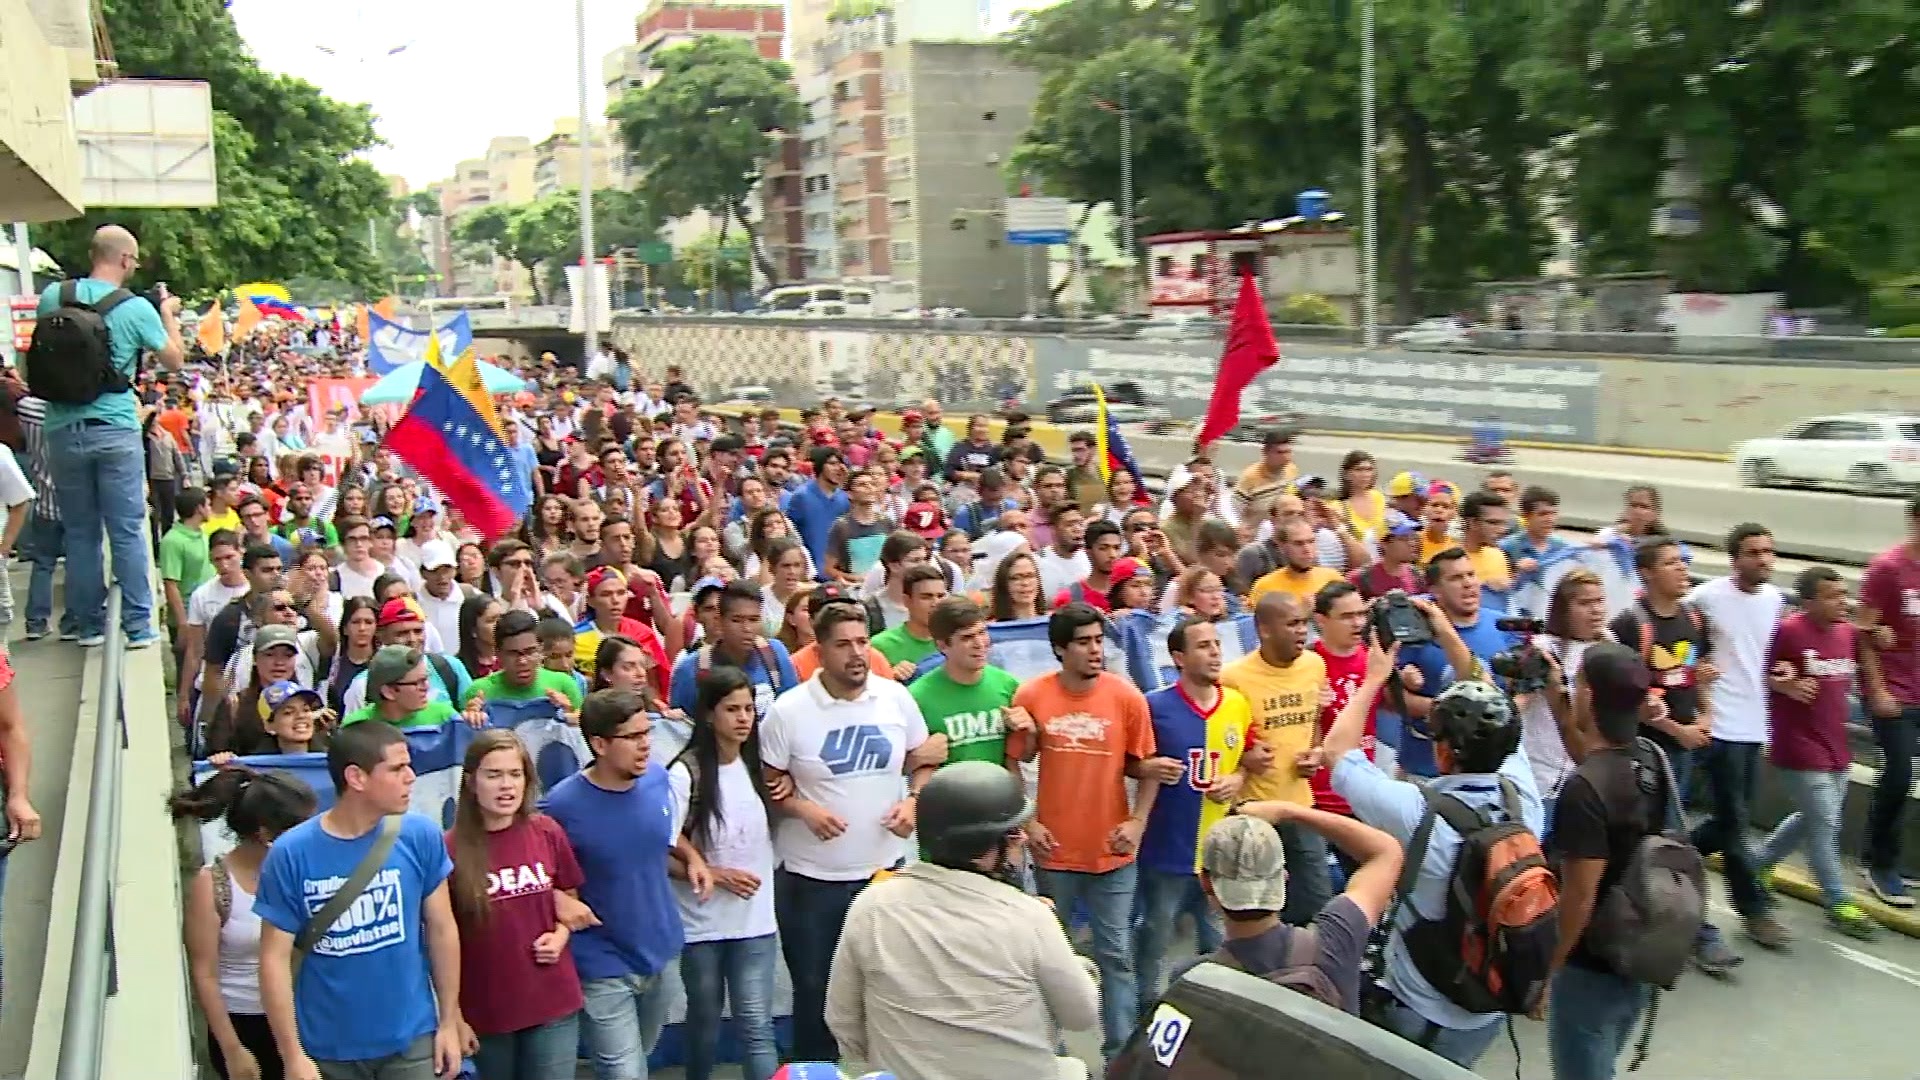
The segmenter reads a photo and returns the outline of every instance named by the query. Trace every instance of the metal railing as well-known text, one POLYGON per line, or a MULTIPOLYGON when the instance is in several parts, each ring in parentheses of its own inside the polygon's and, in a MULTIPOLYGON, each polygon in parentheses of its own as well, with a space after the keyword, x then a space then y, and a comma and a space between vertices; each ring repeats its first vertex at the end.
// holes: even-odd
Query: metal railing
POLYGON ((99 679, 94 751, 74 937, 56 1080, 99 1080, 107 1003, 118 990, 117 958, 112 926, 112 890, 118 873, 121 785, 126 738, 123 682, 125 643, 120 628, 122 593, 117 584, 110 587, 106 610, 106 634, 99 679))

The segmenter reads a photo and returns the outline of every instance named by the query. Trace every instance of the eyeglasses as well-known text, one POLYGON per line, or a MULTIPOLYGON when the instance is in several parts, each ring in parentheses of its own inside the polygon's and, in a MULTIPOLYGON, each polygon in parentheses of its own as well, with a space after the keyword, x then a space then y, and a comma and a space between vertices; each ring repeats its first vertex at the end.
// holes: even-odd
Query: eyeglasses
POLYGON ((296 610, 295 605, 290 602, 276 601, 271 604, 271 609, 276 612, 292 612, 296 610))
POLYGON ((636 744, 650 736, 650 728, 634 732, 620 733, 604 736, 609 741, 623 741, 632 744, 636 744))
POLYGON ((425 676, 415 679, 397 680, 388 684, 389 686, 409 688, 423 687, 427 686, 430 680, 425 676))

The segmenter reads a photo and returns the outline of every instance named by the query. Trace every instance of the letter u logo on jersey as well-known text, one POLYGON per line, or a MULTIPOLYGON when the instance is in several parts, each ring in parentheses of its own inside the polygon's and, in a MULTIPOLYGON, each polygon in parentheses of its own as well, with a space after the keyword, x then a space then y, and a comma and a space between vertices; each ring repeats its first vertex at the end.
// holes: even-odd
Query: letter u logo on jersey
POLYGON ((1209 750, 1202 748, 1189 749, 1187 756, 1187 784, 1194 790, 1202 792, 1210 790, 1218 777, 1221 755, 1219 751, 1209 750))

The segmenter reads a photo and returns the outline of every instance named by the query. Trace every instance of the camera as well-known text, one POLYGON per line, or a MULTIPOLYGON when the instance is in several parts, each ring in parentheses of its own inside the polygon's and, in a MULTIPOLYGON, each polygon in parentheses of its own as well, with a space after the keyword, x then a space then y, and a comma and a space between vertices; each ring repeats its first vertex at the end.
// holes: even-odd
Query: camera
POLYGON ((1496 619, 1495 628, 1501 632, 1531 635, 1547 633, 1545 620, 1528 617, 1506 617, 1496 619))
POLYGON ((1512 650, 1504 651, 1492 657, 1489 666, 1493 674, 1507 681, 1509 694, 1516 696, 1545 690, 1552 678, 1552 669, 1546 655, 1528 643, 1512 650))
POLYGON ((1432 643, 1433 633, 1424 613, 1414 605, 1404 590, 1395 589, 1384 594, 1375 603, 1372 610, 1373 631, 1382 648, 1389 648, 1395 644, 1409 646, 1432 643))

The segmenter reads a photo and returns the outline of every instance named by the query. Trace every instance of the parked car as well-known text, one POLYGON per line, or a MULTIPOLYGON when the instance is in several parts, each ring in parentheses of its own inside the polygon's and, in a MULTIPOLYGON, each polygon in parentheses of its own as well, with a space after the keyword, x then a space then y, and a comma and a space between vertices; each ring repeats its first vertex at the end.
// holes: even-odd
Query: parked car
MULTIPOLYGON (((1161 423, 1170 419, 1170 413, 1163 407, 1149 404, 1139 385, 1131 380, 1120 380, 1103 387, 1110 415, 1116 423, 1161 423)), ((1091 386, 1082 385, 1049 402, 1045 408, 1047 421, 1057 425, 1085 424, 1094 422, 1097 414, 1097 404, 1091 386)))
POLYGON ((1805 418, 1775 436, 1750 440, 1735 446, 1733 456, 1740 484, 1757 487, 1800 485, 1853 491, 1879 495, 1900 495, 1920 490, 1920 415, 1864 412, 1805 418))
POLYGON ((1457 319, 1449 317, 1425 319, 1411 327, 1394 334, 1390 339, 1392 344, 1409 350, 1433 350, 1472 351, 1476 348, 1471 329, 1457 319))

